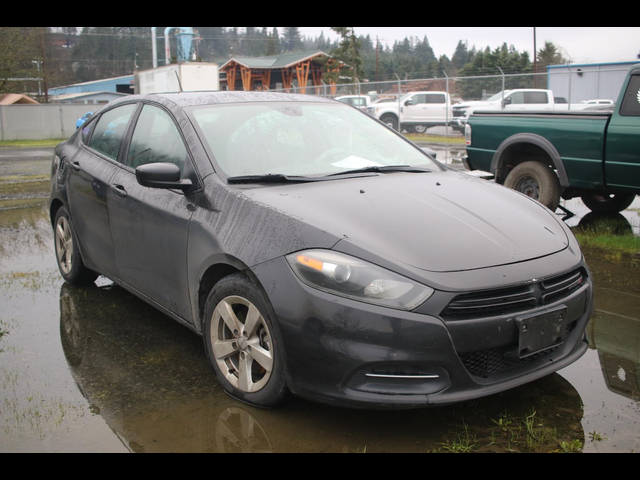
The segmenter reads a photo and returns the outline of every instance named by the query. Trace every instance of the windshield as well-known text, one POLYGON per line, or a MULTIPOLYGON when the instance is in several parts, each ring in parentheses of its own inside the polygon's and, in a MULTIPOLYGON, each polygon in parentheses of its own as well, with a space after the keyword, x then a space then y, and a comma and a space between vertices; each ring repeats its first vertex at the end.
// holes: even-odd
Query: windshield
POLYGON ((269 103, 221 105, 194 108, 191 113, 221 170, 229 177, 280 174, 290 176, 320 176, 340 173, 362 168, 396 166, 422 167, 439 171, 440 167, 420 150, 366 115, 346 105, 290 102, 282 103, 269 103))

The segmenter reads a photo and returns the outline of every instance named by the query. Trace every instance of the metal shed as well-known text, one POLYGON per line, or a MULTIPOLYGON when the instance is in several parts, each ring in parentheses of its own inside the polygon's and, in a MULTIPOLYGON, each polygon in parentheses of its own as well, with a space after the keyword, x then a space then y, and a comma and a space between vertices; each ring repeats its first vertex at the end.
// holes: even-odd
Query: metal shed
POLYGON ((595 64, 584 64, 553 66, 548 66, 548 89, 552 90, 555 96, 567 98, 569 103, 576 104, 587 100, 606 99, 617 101, 629 69, 638 62, 626 62, 595 64))

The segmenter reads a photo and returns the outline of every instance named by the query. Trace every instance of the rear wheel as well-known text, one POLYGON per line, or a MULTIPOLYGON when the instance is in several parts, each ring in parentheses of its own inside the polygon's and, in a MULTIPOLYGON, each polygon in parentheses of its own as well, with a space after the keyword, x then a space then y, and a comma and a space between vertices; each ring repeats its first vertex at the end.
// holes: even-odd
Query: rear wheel
POLYGON ((414 132, 418 134, 424 134, 428 131, 428 127, 425 125, 415 125, 413 128, 414 132))
POLYGON ((59 269, 61 274, 66 281, 73 285, 89 285, 95 282, 99 275, 86 267, 82 260, 77 239, 72 224, 71 220, 66 208, 63 207, 57 212, 54 223, 54 236, 56 256, 59 269))
POLYGON ((268 307, 268 302, 261 290, 254 286, 248 278, 240 273, 226 278, 216 285, 210 294, 205 310, 205 327, 204 338, 207 354, 221 385, 228 394, 246 403, 265 408, 273 408, 279 406, 286 398, 288 391, 286 383, 283 356, 279 338, 268 307))
POLYGON ((604 194, 600 195, 593 194, 591 195, 583 196, 582 199, 585 204, 592 212, 604 214, 619 213, 625 211, 635 200, 636 196, 632 194, 616 194, 608 195, 604 194))
POLYGON ((558 207, 560 202, 562 190, 558 177, 554 171, 547 165, 537 162, 527 162, 519 165, 511 171, 506 180, 504 186, 520 192, 536 200, 554 212, 558 207))

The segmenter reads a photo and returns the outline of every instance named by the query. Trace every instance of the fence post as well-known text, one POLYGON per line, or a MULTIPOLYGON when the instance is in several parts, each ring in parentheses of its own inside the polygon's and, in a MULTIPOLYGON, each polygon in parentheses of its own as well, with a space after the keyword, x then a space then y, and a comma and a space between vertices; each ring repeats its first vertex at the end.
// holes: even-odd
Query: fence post
POLYGON ((402 82, 400 78, 397 74, 393 74, 397 77, 398 81, 398 132, 402 133, 402 107, 401 103, 402 95, 402 82))
POLYGON ((568 65, 569 75, 569 98, 568 100, 569 104, 568 108, 570 112, 571 111, 572 99, 572 92, 573 76, 573 72, 570 65, 568 65))
POLYGON ((505 108, 505 101, 506 81, 506 77, 504 71, 499 67, 497 68, 500 70, 502 77, 503 84, 502 89, 502 110, 506 109, 505 108))
POLYGON ((445 71, 442 71, 446 78, 446 91, 447 95, 446 104, 446 137, 449 137, 451 119, 450 118, 451 105, 450 88, 450 82, 449 77, 445 71))
POLYGON ((1 106, 0 107, 0 141, 4 141, 5 139, 4 122, 5 124, 4 116, 5 108, 1 106))

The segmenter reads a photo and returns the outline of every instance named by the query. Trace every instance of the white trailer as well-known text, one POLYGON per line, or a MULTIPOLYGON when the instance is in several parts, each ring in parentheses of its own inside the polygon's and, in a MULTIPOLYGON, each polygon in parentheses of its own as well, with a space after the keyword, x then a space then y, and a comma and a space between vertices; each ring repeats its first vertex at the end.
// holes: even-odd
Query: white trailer
POLYGON ((203 91, 216 91, 220 90, 219 68, 218 64, 206 63, 185 63, 178 65, 171 65, 151 70, 136 72, 135 77, 136 94, 175 93, 182 91, 188 92, 203 91))

